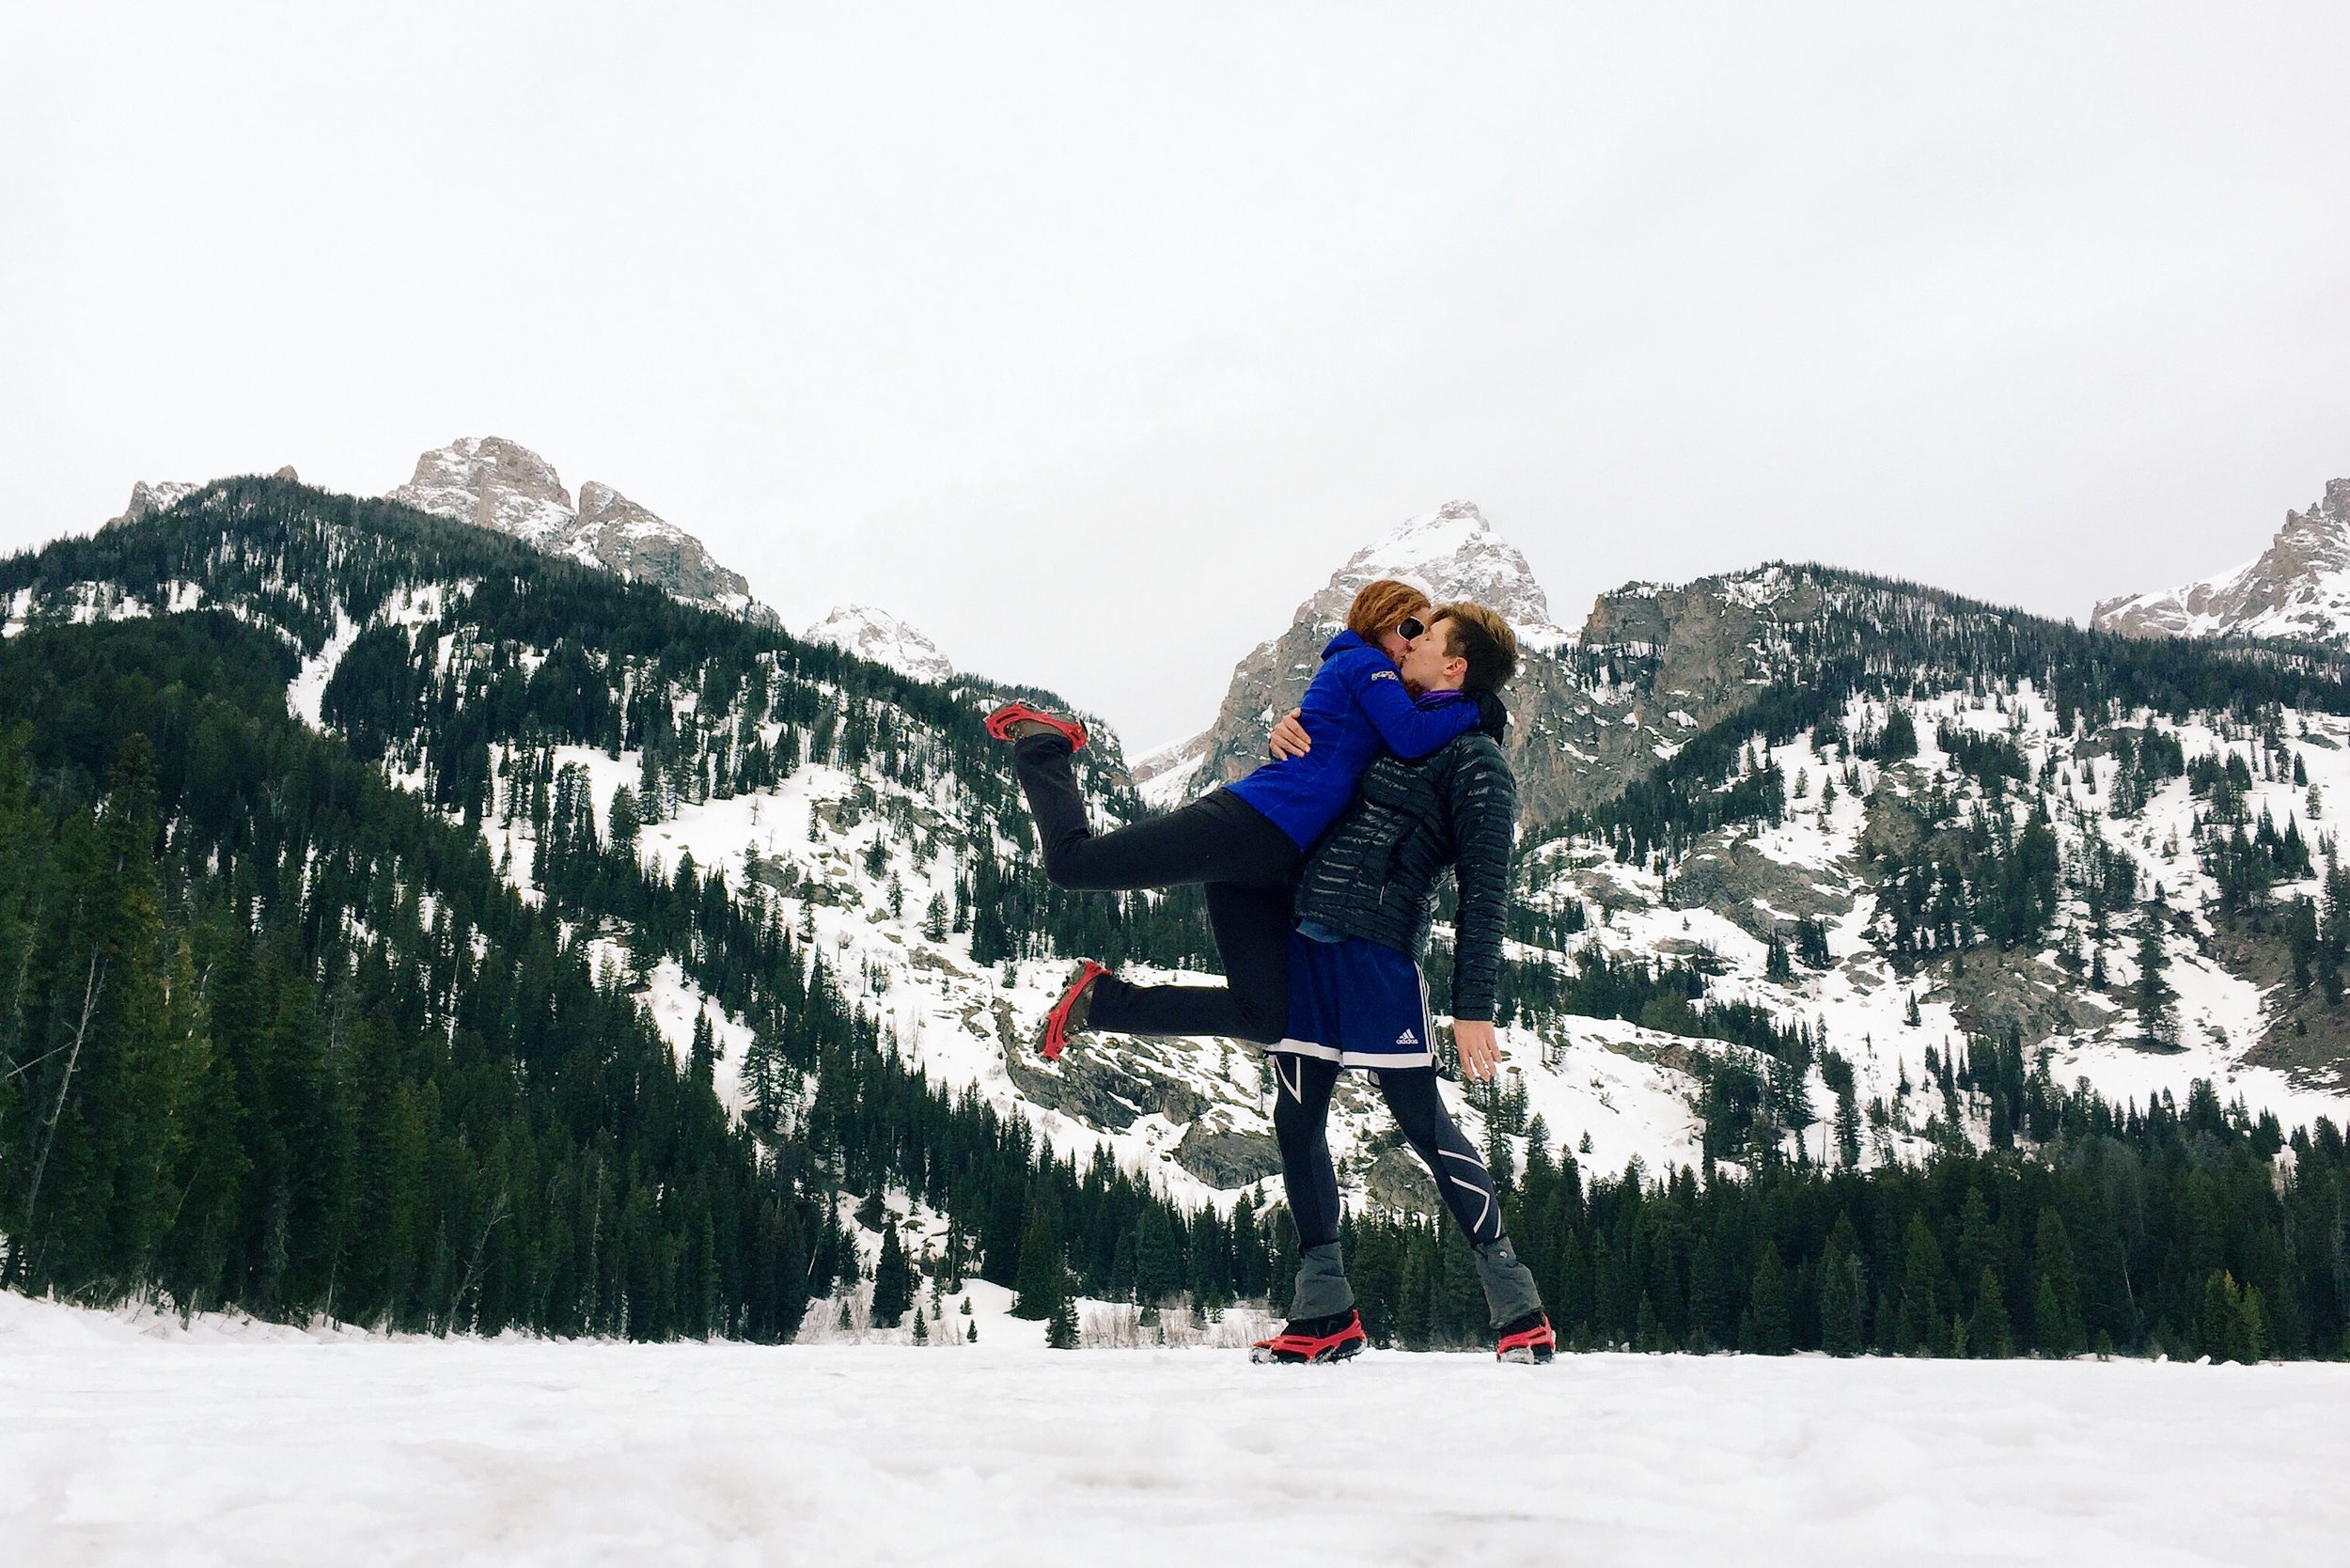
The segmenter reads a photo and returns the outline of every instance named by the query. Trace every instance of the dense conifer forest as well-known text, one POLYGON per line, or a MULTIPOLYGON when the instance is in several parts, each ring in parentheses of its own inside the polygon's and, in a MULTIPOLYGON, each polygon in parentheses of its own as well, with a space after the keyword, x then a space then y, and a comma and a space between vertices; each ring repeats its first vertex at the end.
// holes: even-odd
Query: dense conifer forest
MULTIPOLYGON (((2199 1083, 2183 1109, 2167 1096, 2131 1111, 2026 1073, 2014 1052, 1984 1050, 1952 1065, 1924 1090, 1949 1109, 1947 1146, 1923 1164, 1867 1169, 1778 1162, 1747 1176, 1711 1170, 1587 1172, 1538 1125, 1512 1127, 1529 1136, 1522 1169, 1499 1144, 1491 1152, 1513 1237, 1539 1278, 1560 1334, 1581 1347, 1989 1356, 2109 1352, 2225 1359, 2350 1356, 2350 1155, 2340 1129, 2326 1120, 2286 1137, 2273 1117, 2249 1118, 2199 1083), (1955 1133, 1961 1118, 1990 1105, 2006 1146, 1970 1150, 1955 1133)), ((1484 1338, 1483 1309, 1465 1245, 1449 1223, 1355 1217, 1348 1228, 1352 1268, 1373 1336, 1406 1345, 1474 1345, 1484 1338)), ((1494 1096, 1500 1127, 1511 1128, 1505 1096, 1494 1096)))

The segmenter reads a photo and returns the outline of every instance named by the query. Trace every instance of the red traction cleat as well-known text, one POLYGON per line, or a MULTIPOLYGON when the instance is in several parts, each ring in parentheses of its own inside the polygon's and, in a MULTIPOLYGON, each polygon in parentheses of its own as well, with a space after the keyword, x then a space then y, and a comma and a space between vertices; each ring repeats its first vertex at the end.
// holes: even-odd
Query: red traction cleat
POLYGON ((1013 741, 1012 726, 1025 721, 1041 724, 1059 733, 1069 741, 1073 751, 1083 749, 1088 743, 1087 733, 1083 726, 1073 720, 1016 701, 1005 704, 988 714, 984 722, 988 732, 995 741, 1013 741))
POLYGON ((1313 1320, 1292 1320, 1281 1334, 1251 1346, 1252 1363, 1314 1364, 1350 1359, 1363 1349, 1367 1341, 1357 1310, 1351 1309, 1345 1312, 1313 1320))
POLYGON ((1557 1341, 1545 1313, 1537 1311, 1503 1326, 1500 1330, 1496 1352, 1497 1360, 1528 1364, 1546 1364, 1554 1359, 1557 1341))
POLYGON ((1104 966, 1091 960, 1083 960, 1073 970, 1060 997, 1045 1017, 1036 1035, 1036 1047, 1044 1059, 1056 1062, 1065 1050, 1071 1029, 1084 1027, 1084 1004, 1088 1003, 1089 990, 1093 983, 1109 973, 1104 966))

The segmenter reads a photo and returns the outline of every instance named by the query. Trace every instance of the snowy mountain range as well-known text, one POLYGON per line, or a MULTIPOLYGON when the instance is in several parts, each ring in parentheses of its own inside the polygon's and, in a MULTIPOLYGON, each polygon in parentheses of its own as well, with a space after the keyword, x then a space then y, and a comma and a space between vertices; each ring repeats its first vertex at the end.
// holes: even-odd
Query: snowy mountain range
MULTIPOLYGON (((536 452, 502 437, 466 437, 419 455, 412 478, 384 497, 426 512, 504 533, 543 550, 660 588, 683 602, 770 626, 780 624, 774 611, 752 596, 746 578, 717 562, 699 540, 598 480, 583 483, 576 505, 552 463, 536 452)), ((108 526, 137 522, 168 509, 205 487, 194 481, 139 481, 125 509, 108 526)), ((286 465, 272 477, 296 480, 294 468, 286 465)))
MULTIPOLYGON (((1600 598, 1576 637, 1560 629, 1524 558, 1465 501, 1412 519, 1346 560, 1281 633, 1243 660, 1211 729, 1140 773, 1152 793, 1184 795, 1257 760, 1269 718, 1291 703, 1355 587, 1387 573, 1501 606, 1526 637, 1526 667, 1510 693, 1524 797, 1505 1096, 1463 1107, 1477 1135, 1524 1139, 1534 1117, 1604 1169, 1740 1157, 1722 1128, 1740 1102, 1720 1085, 1795 1077, 1771 1093, 1796 1108, 1773 1136, 1828 1158, 1834 1105, 1848 1104, 1865 1164, 1917 1156, 1949 1137, 1992 1138, 1994 1112, 1976 1090, 1924 1087, 1976 1043, 2013 1043, 2025 1063, 2135 1101, 2204 1079, 2292 1124, 2350 1109, 2350 1024, 2295 973, 2280 912, 2322 891, 2313 857, 2350 783, 2350 696, 2320 683, 2306 702, 2181 711, 2074 684, 2093 663, 2078 631, 1925 588, 1820 568, 1767 565, 1679 586, 1635 584, 1600 598), (1984 937, 2009 857, 2028 839, 2048 885, 2025 936, 1984 937), (2151 961, 2176 1017, 2157 1040, 2133 996, 2151 961), (1751 1042, 1809 1030, 1811 1055, 1793 1070, 1751 1042), (2248 903, 2240 857, 2256 847, 2271 868, 2248 903)), ((918 700, 870 685, 822 687, 788 732, 749 696, 709 708, 696 670, 632 658, 599 675, 628 694, 631 729, 599 744, 492 742, 472 805, 494 864, 527 889, 540 851, 529 792, 572 768, 598 825, 611 823, 620 789, 664 804, 638 827, 637 850, 665 876, 690 855, 738 898, 819 944, 829 971, 932 1081, 980 1095, 1080 1164, 1100 1152, 1199 1203, 1266 1186, 1276 1169, 1260 1057, 1229 1042, 1090 1038, 1055 1068, 1031 1061, 1021 1043, 1069 956, 1026 939, 1009 954, 978 923, 1046 907, 1001 890, 1027 855, 1017 806, 938 715, 995 700, 978 685, 918 700), (791 742, 774 778, 738 776, 739 757, 791 742)), ((474 583, 419 581, 377 603, 296 603, 228 557, 169 585, 44 575, 8 605, 10 625, 224 606, 254 621, 348 627, 307 650, 288 698, 314 725, 337 722, 323 695, 354 641, 395 628, 437 682, 542 665, 559 651, 523 644, 475 606, 474 583)), ((576 510, 549 464, 512 444, 485 439, 429 454, 400 499, 542 544, 639 523, 604 486, 586 486, 576 510)), ((682 1055, 705 1019, 723 1047, 720 1088, 739 1109, 751 1026, 666 958, 649 965, 645 1005, 682 1055)), ((1382 1133, 1373 1098, 1346 1091, 1332 1134, 1352 1200, 1425 1211, 1424 1181, 1382 1133)), ((879 612, 844 609, 811 632, 928 680, 937 650, 879 612)), ((392 737, 383 766, 407 789, 452 776, 430 726, 392 737)), ((1106 734, 1089 775, 1103 821, 1132 812, 1106 734)), ((1101 899, 1103 939, 1144 910, 1101 899)), ((628 933, 593 937, 614 965, 628 963, 628 933)), ((1440 930, 1431 966, 1441 1000, 1449 943, 1440 930)))
POLYGON ((2255 559, 2215 577, 2175 588, 2107 599, 2095 605, 2091 623, 2096 628, 2132 635, 2243 635, 2342 644, 2350 635, 2350 478, 2336 478, 2307 512, 2290 511, 2267 550, 2255 559))
MULTIPOLYGON (((1917 1146, 1901 1107, 1935 1057, 2012 1033, 2064 1081, 2079 1075, 2120 1099, 2203 1076, 2286 1116, 2336 1115, 2350 1102, 2350 1036, 2280 985, 2277 949, 2224 914, 2205 794, 2178 778, 2116 803, 2112 732, 2088 733, 2039 681, 1984 679, 1929 652, 1903 709, 1920 740, 1915 757, 1872 760, 1855 750, 1889 721, 1892 704, 1858 700, 1793 729, 1748 714, 1818 678, 1824 649, 1902 647, 1921 627, 1932 640, 2044 635, 2037 622, 1916 587, 1771 564, 1682 585, 1632 584, 1599 598, 1578 635, 1561 633, 1529 568, 1472 504, 1457 502, 1405 524, 1346 561, 1282 634, 1241 660, 1214 726, 1136 767, 1145 799, 1168 807, 1259 764, 1266 724, 1295 701, 1355 588, 1380 574, 1501 606, 1522 632, 1527 658, 1508 696, 1523 797, 1519 902, 1537 920, 1556 912, 1583 935, 1537 944, 1578 962, 1691 961, 1714 973, 1707 990, 1789 1021, 1814 1020, 1851 1067, 1883 1158, 1917 1146), (2115 853, 2126 855, 2138 895, 2165 899, 2157 945, 2183 1016, 2179 1048, 2148 1051, 2128 1001, 2135 959, 2119 949, 2085 956, 2082 935, 2103 919, 2072 894, 2044 947, 1938 968, 1897 949, 1886 870, 1904 846, 1948 842, 1956 825, 1996 807, 2012 821, 2048 820, 2068 873, 2115 853), (1579 821, 1607 808, 1732 735, 1747 748, 1714 790, 1765 776, 1781 798, 1776 822, 1726 826, 1640 855, 1579 821), (1974 746, 2012 746, 2020 790, 1975 776, 1974 746), (1819 933, 1809 964, 1773 963, 1800 928, 1819 933)), ((1685 1162, 1704 1133, 1693 1109, 1722 1049, 1665 1029, 1571 1013, 1520 1021, 1540 1046, 1523 1079, 1528 1103, 1549 1126, 1584 1128, 1602 1161, 1685 1162)), ((2350 726, 2331 714, 2284 713, 2256 731, 2222 713, 2175 722, 2143 712, 2113 715, 2127 736, 2150 733, 2253 781, 2232 808, 2314 843, 2323 797, 2349 783, 2350 726)), ((1372 1138, 1344 1168, 1368 1195, 1394 1198, 1411 1185, 1407 1161, 1379 1161, 1372 1118, 1335 1136, 1372 1138)), ((2343 515, 2337 485, 2321 518, 2294 520, 2305 534, 2343 515)), ((2271 888, 2272 899, 2316 895, 2307 880, 2271 888)))

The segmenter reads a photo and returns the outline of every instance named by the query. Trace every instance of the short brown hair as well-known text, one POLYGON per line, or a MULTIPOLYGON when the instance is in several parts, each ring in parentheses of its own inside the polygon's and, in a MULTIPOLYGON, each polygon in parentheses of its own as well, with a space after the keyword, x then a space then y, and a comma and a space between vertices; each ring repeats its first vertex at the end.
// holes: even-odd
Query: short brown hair
POLYGON ((1345 626, 1365 641, 1375 644, 1385 634, 1397 630, 1403 618, 1422 614, 1431 603, 1425 590, 1398 579, 1376 579, 1357 591, 1347 612, 1345 626))
POLYGON ((1429 622, 1449 621, 1446 654, 1465 659, 1467 666, 1463 688, 1469 691, 1499 691, 1515 675, 1519 660, 1518 642, 1513 629, 1499 613, 1475 603, 1460 602, 1435 606, 1429 622))

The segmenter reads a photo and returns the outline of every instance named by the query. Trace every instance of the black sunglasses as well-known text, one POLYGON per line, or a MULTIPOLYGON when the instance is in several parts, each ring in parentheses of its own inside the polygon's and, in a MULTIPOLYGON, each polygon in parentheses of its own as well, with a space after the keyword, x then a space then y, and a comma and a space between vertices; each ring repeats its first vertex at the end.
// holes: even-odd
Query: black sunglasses
POLYGON ((1418 617, 1405 617, 1397 627, 1398 634, 1407 641, 1416 640, 1424 634, 1426 627, 1418 617))

